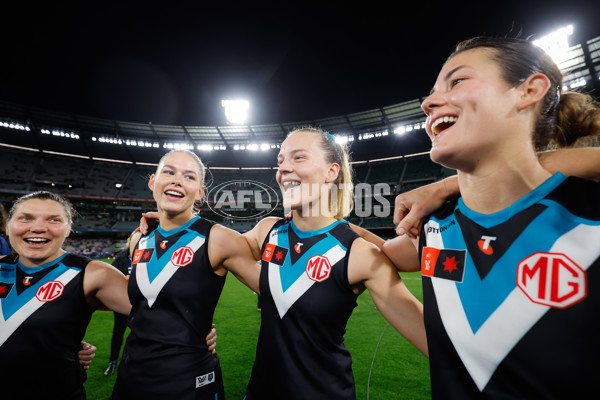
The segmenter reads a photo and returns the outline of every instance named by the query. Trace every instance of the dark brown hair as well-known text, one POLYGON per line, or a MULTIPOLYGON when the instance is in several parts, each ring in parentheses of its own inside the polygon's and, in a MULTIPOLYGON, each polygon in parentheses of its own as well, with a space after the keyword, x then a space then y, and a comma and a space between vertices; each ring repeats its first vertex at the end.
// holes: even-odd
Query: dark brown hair
POLYGON ((458 44, 449 59, 464 51, 482 48, 492 49, 492 59, 500 67, 504 79, 508 84, 516 86, 523 82, 532 74, 541 73, 547 76, 551 85, 540 106, 532 138, 536 150, 543 150, 549 147, 568 147, 573 145, 581 138, 600 134, 600 107, 597 101, 588 95, 570 91, 562 92, 563 75, 549 55, 542 49, 526 39, 503 37, 476 37, 464 41, 458 44))
POLYGON ((54 201, 62 206, 65 212, 69 226, 72 226, 75 215, 75 211, 71 203, 62 196, 51 192, 45 191, 37 191, 20 197, 14 202, 8 214, 7 220, 10 221, 14 213, 19 205, 29 200, 37 199, 42 200, 49 200, 54 201))

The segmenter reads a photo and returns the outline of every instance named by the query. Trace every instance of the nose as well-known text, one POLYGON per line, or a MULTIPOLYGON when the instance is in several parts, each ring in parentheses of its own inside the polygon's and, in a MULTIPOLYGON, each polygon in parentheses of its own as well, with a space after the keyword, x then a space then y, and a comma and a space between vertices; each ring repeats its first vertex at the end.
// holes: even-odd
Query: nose
POLYGON ((445 97, 437 91, 434 91, 422 102, 421 107, 425 114, 429 116, 435 108, 441 107, 445 101, 445 97))
POLYGON ((42 219, 38 218, 34 219, 32 224, 29 229, 33 232, 44 232, 48 229, 46 221, 42 219))
POLYGON ((178 173, 175 173, 171 176, 170 183, 179 186, 181 186, 181 183, 183 179, 183 175, 181 173, 177 172, 178 173))
POLYGON ((287 159, 283 159, 279 162, 278 169, 278 173, 290 172, 291 170, 291 164, 287 159))

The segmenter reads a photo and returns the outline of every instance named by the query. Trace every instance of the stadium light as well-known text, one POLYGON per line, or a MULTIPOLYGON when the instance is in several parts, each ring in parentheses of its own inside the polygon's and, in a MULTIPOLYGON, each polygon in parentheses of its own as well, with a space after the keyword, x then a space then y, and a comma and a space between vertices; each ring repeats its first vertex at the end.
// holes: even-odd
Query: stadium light
POLYGON ((247 119, 249 107, 249 102, 245 100, 222 100, 222 105, 225 109, 225 115, 228 121, 232 124, 240 125, 244 125, 247 119))
POLYGON ((573 35, 573 25, 568 25, 548 34, 533 42, 536 45, 542 48, 549 54, 556 64, 559 64, 567 59, 569 47, 568 40, 568 36, 573 35))

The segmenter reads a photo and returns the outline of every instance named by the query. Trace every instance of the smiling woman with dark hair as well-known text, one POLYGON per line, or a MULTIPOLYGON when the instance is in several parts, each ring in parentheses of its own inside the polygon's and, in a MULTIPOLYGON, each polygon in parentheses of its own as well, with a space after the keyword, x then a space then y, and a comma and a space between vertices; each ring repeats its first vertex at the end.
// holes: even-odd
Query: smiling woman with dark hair
POLYGON ((108 264, 69 253, 61 248, 71 229, 74 210, 69 202, 61 196, 48 192, 35 192, 17 199, 9 212, 7 230, 14 253, 0 260, 0 374, 3 383, 2 398, 26 400, 44 398, 85 400, 84 382, 87 377, 78 359, 81 342, 92 314, 96 309, 105 308, 127 315, 131 307, 126 294, 126 279, 124 275, 108 264))
MULTIPOLYGON (((460 194, 426 217, 418 239, 403 235, 384 243, 383 249, 401 271, 422 271, 423 279, 425 319, 430 355, 432 394, 435 398, 452 399, 496 398, 537 399, 593 398, 596 392, 597 361, 600 356, 598 313, 600 306, 600 184, 545 169, 564 169, 548 159, 565 160, 567 155, 548 154, 543 166, 536 152, 549 146, 568 147, 584 137, 600 134, 600 107, 589 95, 562 91, 562 76, 557 66, 543 50, 525 39, 477 37, 460 43, 441 69, 431 93, 421 105, 427 116, 426 131, 432 141, 431 159, 456 171, 460 194)), ((598 172, 589 166, 598 165, 598 150, 568 153, 592 158, 586 162, 578 158, 579 167, 576 171, 591 178, 598 177, 598 172)), ((409 208, 396 200, 402 214, 409 208)))

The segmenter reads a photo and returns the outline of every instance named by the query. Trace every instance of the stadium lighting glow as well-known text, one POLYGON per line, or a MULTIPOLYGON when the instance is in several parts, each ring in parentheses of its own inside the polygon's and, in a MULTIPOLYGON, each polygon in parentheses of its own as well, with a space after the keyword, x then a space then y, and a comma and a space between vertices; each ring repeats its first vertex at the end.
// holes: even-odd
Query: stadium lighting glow
POLYGON ((533 42, 533 43, 546 51, 557 64, 558 64, 567 59, 569 49, 568 36, 573 35, 573 25, 568 25, 548 34, 533 42))
POLYGON ((334 136, 336 143, 342 144, 342 145, 353 141, 355 137, 351 136, 341 135, 334 135, 334 136))
POLYGON ((364 133, 358 135, 358 140, 365 140, 374 138, 378 138, 388 136, 388 132, 387 130, 383 130, 383 131, 372 132, 368 132, 364 133))
POLYGON ((193 150, 194 146, 190 144, 186 143, 165 143, 164 145, 163 143, 163 148, 171 150, 173 149, 176 150, 193 150))
POLYGON ((202 151, 213 151, 226 150, 226 146, 224 145, 220 145, 204 144, 202 145, 197 145, 196 149, 202 151))
POLYGON ((245 100, 222 100, 221 104, 225 109, 225 115, 227 119, 231 124, 240 125, 244 125, 247 119, 249 107, 250 107, 249 102, 245 100))
POLYGON ((408 132, 410 132, 414 130, 425 129, 425 126, 426 122, 424 121, 422 122, 415 123, 413 124, 409 124, 397 127, 394 129, 393 133, 397 135, 402 135, 408 132))
POLYGON ((563 87, 563 90, 575 89, 576 88, 585 86, 587 83, 587 81, 583 78, 579 78, 573 82, 567 87, 563 87))
POLYGON ((19 130, 30 131, 30 130, 29 126, 24 125, 18 122, 10 121, 11 122, 4 121, 0 121, 0 126, 3 127, 11 129, 19 130))
POLYGON ((63 137, 74 139, 80 139, 79 135, 73 132, 66 132, 62 130, 57 130, 55 129, 51 131, 47 129, 41 129, 41 133, 44 134, 63 137))

